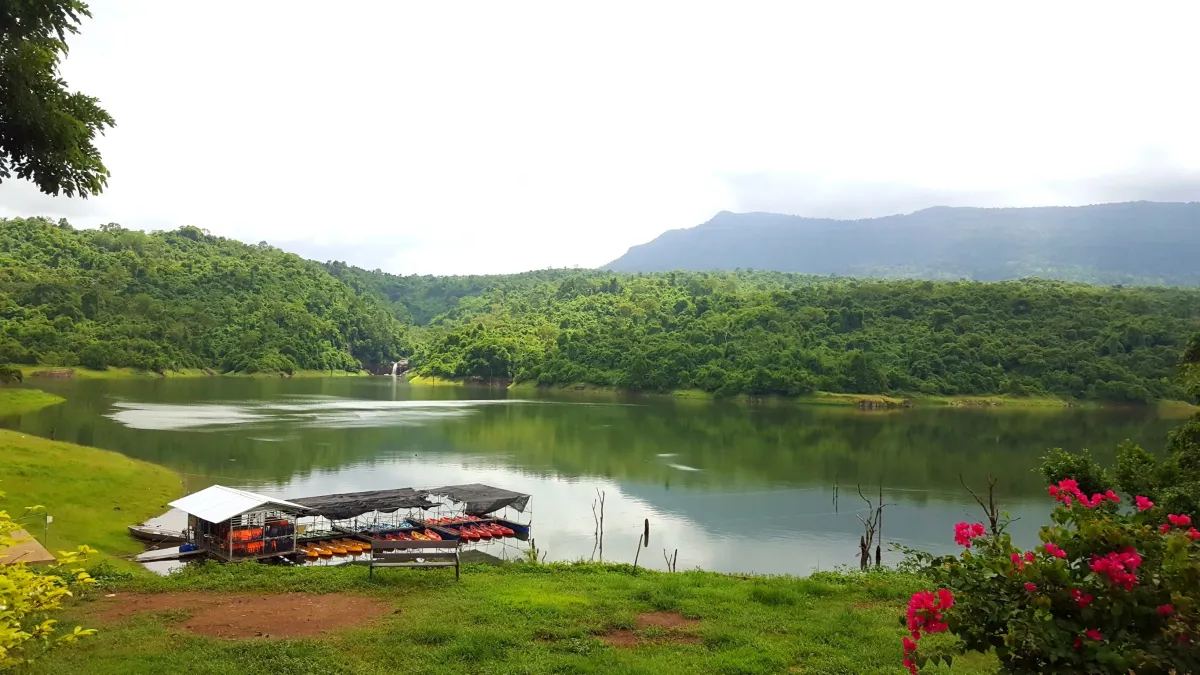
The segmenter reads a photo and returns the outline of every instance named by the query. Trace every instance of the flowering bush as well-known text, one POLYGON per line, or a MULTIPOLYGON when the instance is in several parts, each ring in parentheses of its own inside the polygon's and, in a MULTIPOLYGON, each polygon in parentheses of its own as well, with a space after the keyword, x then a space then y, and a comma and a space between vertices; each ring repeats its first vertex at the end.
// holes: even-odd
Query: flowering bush
POLYGON ((1051 524, 1040 529, 1041 544, 1031 551, 1016 549, 1002 525, 998 535, 966 536, 984 528, 962 522, 955 527, 954 538, 965 550, 958 556, 935 557, 917 554, 936 591, 914 595, 904 622, 911 634, 902 641, 904 664, 914 674, 929 661, 944 662, 957 651, 994 651, 1006 673, 1139 673, 1200 672, 1200 537, 1187 514, 1169 514, 1142 495, 1134 498, 1132 509, 1122 509, 1120 496, 1110 491, 1085 495, 1069 477, 1048 488, 1056 502, 1051 524), (955 645, 918 650, 918 642, 924 634, 946 631, 959 639, 955 645))

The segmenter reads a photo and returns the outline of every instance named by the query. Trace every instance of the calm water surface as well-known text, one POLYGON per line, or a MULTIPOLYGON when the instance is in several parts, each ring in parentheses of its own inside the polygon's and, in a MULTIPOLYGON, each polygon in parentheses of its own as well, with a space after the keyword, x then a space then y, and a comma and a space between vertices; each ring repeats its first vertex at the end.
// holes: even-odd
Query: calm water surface
POLYGON ((862 503, 854 484, 875 496, 881 481, 885 497, 884 542, 951 552, 953 523, 981 519, 979 510, 959 484, 959 474, 979 487, 989 472, 999 476, 1002 503, 1015 519, 1014 537, 1031 545, 1050 507, 1035 468, 1046 447, 1089 448, 1103 463, 1111 460, 1117 443, 1128 438, 1158 452, 1175 422, 1143 410, 1082 410, 1048 411, 932 409, 877 413, 821 407, 757 406, 651 399, 543 398, 486 389, 411 387, 388 378, 276 379, 205 378, 201 379, 37 382, 38 387, 66 396, 68 402, 31 414, 0 419, 3 426, 113 450, 180 471, 189 492, 217 483, 288 498, 347 491, 481 482, 532 494, 533 537, 550 559, 573 560, 595 556, 593 505, 597 489, 606 493, 604 559, 631 562, 644 518, 651 519, 651 546, 641 554, 641 563, 663 568, 663 549, 678 550, 679 567, 727 571, 800 574, 856 562, 862 503))

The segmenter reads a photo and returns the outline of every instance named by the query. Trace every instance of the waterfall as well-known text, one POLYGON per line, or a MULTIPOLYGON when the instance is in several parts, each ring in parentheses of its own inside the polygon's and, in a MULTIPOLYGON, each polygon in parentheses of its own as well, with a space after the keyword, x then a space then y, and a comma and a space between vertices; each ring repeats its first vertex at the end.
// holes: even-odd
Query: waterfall
POLYGON ((397 373, 397 368, 400 362, 399 361, 395 362, 394 362, 392 367, 391 372, 392 377, 396 377, 397 373))

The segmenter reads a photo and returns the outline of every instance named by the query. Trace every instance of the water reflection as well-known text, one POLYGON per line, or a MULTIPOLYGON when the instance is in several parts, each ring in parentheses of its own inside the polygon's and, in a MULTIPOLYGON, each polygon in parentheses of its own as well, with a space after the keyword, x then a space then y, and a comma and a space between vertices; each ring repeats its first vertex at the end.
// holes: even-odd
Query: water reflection
POLYGON ((988 472, 999 476, 1001 503, 1019 520, 1013 527, 1018 540, 1032 541, 1049 508, 1034 468, 1046 447, 1090 448, 1103 461, 1110 459, 1118 442, 1128 437, 1156 451, 1173 423, 1140 410, 995 411, 934 409, 875 415, 834 408, 755 407, 650 399, 588 400, 507 398, 504 391, 396 386, 389 379, 273 380, 213 378, 192 380, 100 381, 38 383, 68 398, 68 403, 0 422, 30 432, 107 448, 172 467, 184 475, 189 491, 219 483, 291 497, 347 491, 482 482, 532 493, 536 543, 554 559, 587 558, 595 548, 592 506, 598 489, 607 493, 605 558, 631 561, 643 518, 652 520, 651 550, 642 552, 642 562, 662 568, 661 549, 679 549, 680 566, 723 570, 800 573, 855 562, 860 525, 854 512, 865 508, 854 486, 874 495, 881 481, 887 502, 883 539, 934 550, 950 551, 953 522, 979 519, 977 508, 959 486, 959 474, 980 486, 988 472))

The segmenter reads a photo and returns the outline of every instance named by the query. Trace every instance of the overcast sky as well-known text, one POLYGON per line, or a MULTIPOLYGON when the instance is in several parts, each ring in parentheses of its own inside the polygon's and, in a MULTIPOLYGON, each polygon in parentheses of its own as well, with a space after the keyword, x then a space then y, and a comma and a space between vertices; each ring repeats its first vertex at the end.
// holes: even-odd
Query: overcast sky
POLYGON ((119 123, 100 143, 112 177, 105 194, 88 200, 49 198, 17 180, 0 184, 0 215, 66 216, 78 227, 113 222, 145 230, 192 224, 249 242, 265 241, 306 255, 401 273, 511 272, 544 267, 598 266, 667 230, 701 223, 720 210, 767 210, 813 216, 869 217, 944 205, 1014 206, 1093 203, 1137 199, 1200 201, 1200 94, 1195 81, 1200 3, 1064 2, 680 2, 466 2, 184 2, 96 0, 62 72, 72 87, 98 97, 119 123))

